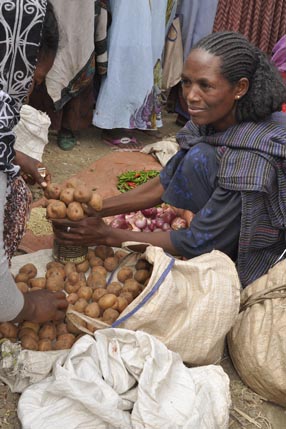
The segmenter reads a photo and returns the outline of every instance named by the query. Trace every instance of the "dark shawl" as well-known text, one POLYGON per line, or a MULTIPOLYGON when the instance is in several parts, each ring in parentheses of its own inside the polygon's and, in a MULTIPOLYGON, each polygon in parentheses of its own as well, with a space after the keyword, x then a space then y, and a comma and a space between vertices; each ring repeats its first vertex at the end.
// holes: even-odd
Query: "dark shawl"
POLYGON ((218 184, 225 189, 241 192, 242 200, 242 213, 237 265, 238 272, 243 286, 245 286, 268 271, 271 266, 281 254, 285 247, 286 209, 286 130, 270 120, 262 123, 255 123, 249 122, 234 126, 224 132, 216 133, 205 127, 197 127, 190 120, 186 125, 176 136, 180 147, 186 149, 200 142, 204 142, 216 146, 220 164, 218 175, 218 184))

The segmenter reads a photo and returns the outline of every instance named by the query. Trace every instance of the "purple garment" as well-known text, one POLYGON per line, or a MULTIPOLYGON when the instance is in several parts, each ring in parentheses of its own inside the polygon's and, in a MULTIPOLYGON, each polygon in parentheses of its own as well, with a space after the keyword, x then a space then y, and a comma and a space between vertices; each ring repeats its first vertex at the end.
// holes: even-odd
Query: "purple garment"
POLYGON ((280 72, 286 72, 286 35, 284 35, 275 45, 272 52, 272 57, 271 59, 280 72))

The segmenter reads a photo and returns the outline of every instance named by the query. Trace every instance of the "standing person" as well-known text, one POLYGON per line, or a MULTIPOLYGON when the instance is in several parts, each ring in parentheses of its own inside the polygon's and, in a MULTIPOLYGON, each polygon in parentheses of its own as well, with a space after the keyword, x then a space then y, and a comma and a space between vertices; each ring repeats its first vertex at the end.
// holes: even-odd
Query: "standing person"
POLYGON ((105 6, 106 2, 98 0, 85 0, 83 5, 81 0, 51 0, 58 20, 60 29, 61 41, 53 66, 47 75, 45 81, 36 86, 30 98, 30 105, 39 110, 46 112, 51 120, 51 129, 57 131, 57 144, 63 150, 71 150, 76 144, 75 131, 87 128, 92 125, 92 119, 95 100, 93 88, 93 82, 96 63, 95 52, 95 21, 102 20, 106 22, 104 34, 104 24, 100 33, 96 32, 96 37, 100 37, 100 49, 99 54, 101 63, 96 65, 100 75, 106 73, 106 61, 104 43, 105 45, 107 23, 105 6))
POLYGON ((54 294, 48 291, 36 291, 30 294, 23 295, 18 289, 9 270, 9 261, 19 242, 24 232, 24 226, 29 208, 29 192, 24 182, 19 175, 20 168, 31 175, 41 184, 44 179, 37 174, 37 161, 19 152, 15 155, 13 147, 15 139, 13 129, 19 120, 19 113, 22 104, 31 90, 35 81, 43 79, 51 66, 57 49, 58 41, 58 27, 51 4, 45 0, 35 0, 32 5, 30 0, 0 0, 0 41, 1 45, 0 56, 0 122, 1 126, 0 143, 1 148, 0 155, 0 266, 1 280, 0 303, 0 321, 16 321, 31 320, 37 322, 62 319, 67 305, 64 294, 60 293, 54 294))
POLYGON ((286 202, 286 130, 271 120, 271 113, 279 111, 286 98, 286 88, 276 68, 263 53, 238 32, 220 32, 208 35, 195 45, 185 63, 182 76, 182 88, 192 120, 178 133, 177 138, 180 148, 156 178, 128 192, 104 200, 102 211, 79 222, 54 220, 54 231, 59 241, 68 244, 94 245, 105 244, 118 247, 127 240, 159 246, 169 253, 191 258, 216 249, 228 254, 236 263, 241 282, 244 287, 264 274, 279 257, 285 248, 286 202), (99 216, 105 217, 155 206, 162 201, 179 208, 192 211, 195 215, 188 228, 176 231, 148 232, 136 232, 108 227, 99 216))
POLYGON ((111 23, 108 35, 108 72, 101 84, 93 118, 93 125, 103 130, 102 138, 108 143, 115 146, 121 145, 136 144, 136 139, 132 134, 132 130, 154 130, 162 126, 161 105, 160 99, 161 59, 165 42, 166 30, 175 14, 177 0, 110 0, 111 23))

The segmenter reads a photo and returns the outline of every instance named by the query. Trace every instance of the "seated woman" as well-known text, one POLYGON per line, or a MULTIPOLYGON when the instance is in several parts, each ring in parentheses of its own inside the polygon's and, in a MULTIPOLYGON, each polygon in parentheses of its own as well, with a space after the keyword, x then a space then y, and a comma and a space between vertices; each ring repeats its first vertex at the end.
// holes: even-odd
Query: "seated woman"
POLYGON ((14 148, 14 136, 13 129, 18 122, 20 109, 33 85, 32 79, 35 70, 35 78, 39 80, 44 79, 45 75, 51 66, 57 49, 59 35, 56 20, 51 5, 43 0, 35 0, 32 5, 29 0, 15 0, 12 7, 6 2, 2 2, 0 20, 1 27, 0 34, 1 45, 0 58, 1 67, 0 76, 0 124, 1 128, 0 143, 0 262, 1 283, 0 304, 0 321, 14 321, 19 322, 25 320, 40 322, 63 319, 67 303, 64 294, 47 291, 36 291, 30 294, 23 295, 18 289, 9 270, 9 260, 15 251, 24 231, 24 226, 29 206, 29 191, 19 174, 20 168, 26 173, 34 177, 37 182, 43 185, 47 177, 42 178, 37 171, 38 162, 20 152, 15 155, 14 148), (7 37, 8 30, 11 37, 7 37))
POLYGON ((180 149, 156 178, 127 193, 105 199, 101 213, 90 216, 79 222, 54 220, 54 231, 60 243, 71 244, 121 246, 122 242, 133 241, 159 246, 169 253, 191 258, 216 249, 228 254, 236 263, 241 282, 244 287, 265 273, 280 256, 285 247, 286 203, 286 130, 271 121, 271 113, 279 111, 286 98, 286 88, 276 68, 259 49, 249 43, 245 37, 236 32, 221 32, 211 34, 200 40, 192 49, 185 63, 182 76, 182 86, 191 119, 177 136, 180 149), (176 207, 194 212, 195 216, 188 228, 176 231, 156 232, 137 232, 126 230, 113 229, 105 224, 101 217, 130 212, 157 205, 164 201, 176 207))

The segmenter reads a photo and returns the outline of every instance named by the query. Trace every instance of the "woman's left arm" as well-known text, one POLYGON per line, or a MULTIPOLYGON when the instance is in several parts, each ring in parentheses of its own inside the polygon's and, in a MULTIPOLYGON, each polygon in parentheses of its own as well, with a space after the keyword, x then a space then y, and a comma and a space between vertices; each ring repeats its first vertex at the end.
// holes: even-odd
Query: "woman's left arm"
POLYGON ((48 185, 47 184, 51 181, 51 177, 49 172, 45 168, 45 174, 44 176, 40 174, 39 168, 44 168, 43 164, 39 161, 21 152, 16 150, 15 153, 14 164, 19 165, 23 173, 31 178, 32 178, 33 183, 37 183, 44 188, 48 185))

